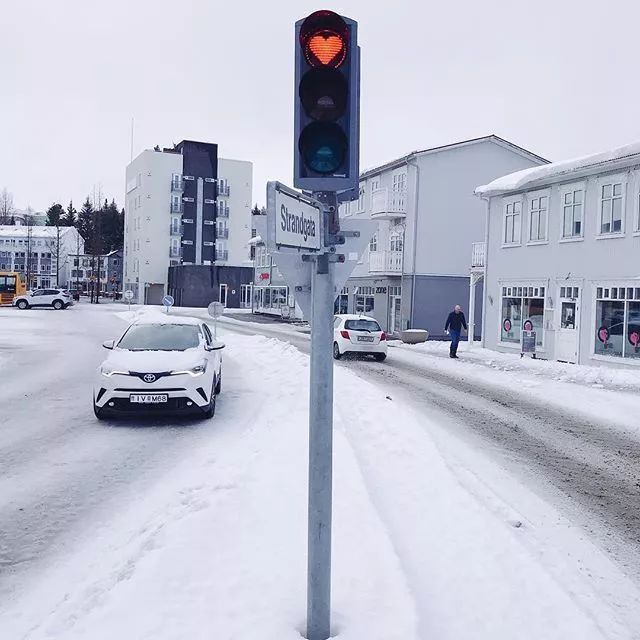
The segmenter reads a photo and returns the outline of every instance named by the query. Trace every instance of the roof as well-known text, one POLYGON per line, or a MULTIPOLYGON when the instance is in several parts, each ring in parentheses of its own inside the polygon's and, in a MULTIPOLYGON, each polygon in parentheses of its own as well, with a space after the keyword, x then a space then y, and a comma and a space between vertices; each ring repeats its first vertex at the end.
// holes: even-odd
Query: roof
POLYGON ((145 310, 145 312, 132 323, 138 325, 154 324, 152 325, 164 324, 187 325, 193 326, 202 324, 204 322, 198 318, 187 316, 180 316, 168 314, 158 309, 151 310, 145 310))
MULTIPOLYGON (((56 237, 57 231, 58 228, 49 226, 39 226, 37 225, 29 227, 24 225, 0 225, 0 236, 7 237, 27 237, 29 228, 31 229, 31 235, 34 237, 56 237)), ((75 227, 59 227, 61 233, 65 233, 71 230, 75 230, 75 227)))
POLYGON ((340 318, 346 320, 369 320, 373 321, 378 322, 375 318, 361 314, 335 314, 334 317, 340 318))
POLYGON ((494 134, 466 140, 421 150, 412 151, 406 155, 374 168, 368 169, 361 173, 360 178, 365 179, 370 176, 392 168, 406 164, 413 157, 431 154, 480 143, 488 142, 492 142, 509 149, 531 160, 544 164, 550 163, 548 160, 494 134))
POLYGON ((523 190, 529 188, 542 186, 546 183, 574 179, 600 171, 614 170, 621 166, 626 166, 640 162, 640 141, 610 150, 576 158, 552 163, 519 171, 499 178, 486 185, 480 186, 475 191, 476 195, 488 197, 523 190))

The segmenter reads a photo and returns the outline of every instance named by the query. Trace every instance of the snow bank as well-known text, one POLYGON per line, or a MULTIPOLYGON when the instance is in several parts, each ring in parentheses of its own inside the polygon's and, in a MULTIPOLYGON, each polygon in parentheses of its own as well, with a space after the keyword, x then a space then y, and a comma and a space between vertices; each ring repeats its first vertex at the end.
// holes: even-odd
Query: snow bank
MULTIPOLYGON (((308 357, 278 340, 226 334, 224 388, 214 420, 201 424, 188 456, 167 471, 154 489, 143 495, 131 492, 109 519, 99 513, 76 540, 83 540, 57 557, 13 601, 0 603, 2 637, 35 640, 111 640, 115 638, 167 640, 300 640, 305 614, 308 357)), ((544 640, 632 638, 600 598, 590 579, 568 560, 559 566, 546 566, 527 543, 537 535, 513 506, 486 502, 464 484, 433 445, 428 421, 384 396, 383 390, 343 368, 336 369, 335 491, 333 588, 334 636, 340 640, 413 640, 419 638, 493 640, 544 640)))
POLYGON ((507 192, 520 190, 532 185, 557 177, 566 175, 581 170, 617 160, 640 156, 640 141, 617 148, 581 157, 548 164, 519 171, 499 178, 486 185, 480 186, 475 190, 476 195, 491 196, 507 192))

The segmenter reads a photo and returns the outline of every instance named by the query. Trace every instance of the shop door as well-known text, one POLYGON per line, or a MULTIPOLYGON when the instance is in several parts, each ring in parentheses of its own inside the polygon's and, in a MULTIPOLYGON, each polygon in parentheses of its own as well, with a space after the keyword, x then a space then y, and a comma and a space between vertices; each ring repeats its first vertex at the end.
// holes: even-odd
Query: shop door
POLYGON ((400 296, 391 296, 391 310, 390 327, 392 332, 397 334, 402 330, 401 325, 401 302, 402 300, 400 296))
POLYGON ((557 336, 556 359, 563 362, 576 363, 578 359, 579 319, 579 295, 580 291, 578 287, 561 287, 561 295, 559 299, 560 311, 560 323, 557 336))
POLYGON ((227 288, 228 288, 227 284, 220 284, 219 287, 219 302, 221 302, 226 308, 227 302, 227 288))

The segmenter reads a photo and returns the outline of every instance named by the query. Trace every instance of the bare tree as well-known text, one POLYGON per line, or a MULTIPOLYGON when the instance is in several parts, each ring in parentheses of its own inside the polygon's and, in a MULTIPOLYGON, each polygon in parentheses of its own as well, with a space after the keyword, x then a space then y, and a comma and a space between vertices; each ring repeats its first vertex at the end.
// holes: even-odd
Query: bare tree
MULTIPOLYGON (((31 289, 32 282, 33 260, 32 254, 33 242, 33 210, 29 205, 24 215, 24 227, 25 225, 27 230, 26 241, 26 252, 25 271, 27 287, 31 289)), ((37 261, 36 263, 36 270, 37 268, 37 261)))
POLYGON ((54 274, 55 276, 55 286, 60 287, 60 271, 68 262, 68 255, 62 253, 61 236, 63 229, 59 224, 55 228, 56 232, 53 238, 47 240, 45 244, 48 249, 51 252, 55 270, 54 274))
POLYGON ((0 191, 0 224, 4 225, 9 224, 14 212, 13 195, 4 187, 1 193, 0 191))

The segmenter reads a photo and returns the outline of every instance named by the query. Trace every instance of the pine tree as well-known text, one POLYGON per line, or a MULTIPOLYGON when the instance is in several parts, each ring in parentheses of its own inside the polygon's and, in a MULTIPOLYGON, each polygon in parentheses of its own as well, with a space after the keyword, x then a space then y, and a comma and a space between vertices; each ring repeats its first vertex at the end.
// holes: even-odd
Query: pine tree
POLYGON ((85 241, 85 252, 88 254, 93 253, 95 236, 95 221, 96 213, 89 197, 87 197, 77 217, 77 221, 76 228, 85 241))
POLYGON ((64 217, 65 211, 61 204, 55 203, 48 208, 47 212, 47 218, 46 225, 58 227, 59 226, 64 226, 64 217))
POLYGON ((66 210, 62 224, 65 226, 77 226, 77 212, 73 205, 71 200, 66 210))
POLYGON ((107 252, 122 248, 124 240, 124 212, 119 209, 115 201, 113 199, 110 204, 105 203, 101 213, 102 231, 102 236, 105 247, 105 252, 107 252))

